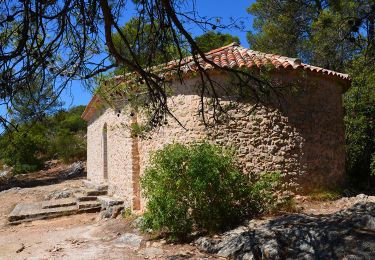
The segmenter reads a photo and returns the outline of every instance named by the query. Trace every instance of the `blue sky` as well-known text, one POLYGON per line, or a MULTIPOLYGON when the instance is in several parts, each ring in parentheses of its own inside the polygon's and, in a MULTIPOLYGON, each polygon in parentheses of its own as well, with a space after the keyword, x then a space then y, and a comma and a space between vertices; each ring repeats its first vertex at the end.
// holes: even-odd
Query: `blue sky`
MULTIPOLYGON (((237 18, 245 18, 245 30, 250 30, 252 25, 252 18, 246 11, 247 7, 248 7, 255 1, 243 0, 197 0, 197 10, 201 16, 205 16, 210 17, 215 16, 221 17, 223 22, 230 22, 230 17, 237 18)), ((61 98, 64 102, 66 108, 77 105, 86 105, 91 98, 91 93, 85 89, 82 83, 78 81, 72 83, 72 87, 63 92, 61 98)), ((246 38, 246 31, 233 30, 229 31, 222 31, 227 32, 239 37, 242 45, 248 48, 248 44, 246 38)), ((199 29, 195 28, 191 28, 191 31, 194 36, 200 35, 202 33, 199 29)), ((126 22, 127 18, 123 20, 126 22)))

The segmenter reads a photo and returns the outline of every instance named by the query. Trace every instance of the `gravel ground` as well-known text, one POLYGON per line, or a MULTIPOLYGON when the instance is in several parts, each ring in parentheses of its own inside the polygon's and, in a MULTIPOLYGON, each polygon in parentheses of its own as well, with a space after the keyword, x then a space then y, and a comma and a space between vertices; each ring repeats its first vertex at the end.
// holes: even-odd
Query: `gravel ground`
POLYGON ((140 234, 125 219, 116 219, 98 220, 99 213, 76 215, 54 219, 34 221, 13 226, 7 224, 7 216, 18 202, 30 202, 43 200, 50 195, 62 190, 76 189, 82 186, 82 180, 68 180, 61 183, 30 188, 14 188, 0 192, 0 260, 31 259, 144 259, 216 259, 218 257, 199 252, 197 248, 187 244, 183 245, 175 245, 167 244, 162 240, 152 240, 140 234))
MULTIPOLYGON (((7 217, 17 203, 24 202, 31 202, 44 200, 61 192, 79 188, 83 186, 82 179, 65 180, 57 183, 29 188, 13 188, 0 192, 0 260, 7 259, 123 259, 224 259, 229 251, 221 250, 221 254, 217 255, 220 249, 216 248, 218 241, 226 240, 236 246, 233 234, 246 235, 249 230, 244 230, 240 227, 231 233, 216 236, 214 240, 207 238, 205 245, 200 244, 196 247, 189 244, 168 244, 161 240, 152 240, 148 237, 138 233, 127 220, 121 219, 99 220, 99 213, 91 214, 84 214, 47 220, 34 221, 29 223, 13 226, 7 224, 7 217), (207 250, 209 241, 211 241, 211 251, 207 250)), ((348 216, 356 216, 355 203, 375 203, 375 196, 358 195, 350 198, 344 198, 334 201, 323 202, 310 200, 306 197, 298 197, 297 202, 303 216, 297 217, 293 214, 287 214, 283 216, 270 216, 262 219, 249 221, 253 229, 259 228, 259 234, 266 236, 268 231, 266 227, 271 227, 277 223, 276 230, 288 226, 288 232, 295 235, 298 239, 299 225, 313 225, 317 223, 324 225, 326 219, 328 224, 331 218, 336 218, 337 223, 341 223, 340 216, 347 216, 334 213, 341 211, 348 212, 348 216), (293 225, 298 228, 293 230, 293 225)), ((285 253, 279 246, 275 252, 271 245, 265 249, 260 247, 259 252, 265 252, 271 256, 278 255, 281 251, 285 253)), ((369 225, 370 232, 368 228, 360 232, 367 232, 364 237, 373 238, 374 234, 369 218, 363 223, 369 225)), ((308 245, 297 245, 311 251, 308 245)), ((243 260, 252 255, 242 254, 243 260)), ((232 247, 221 244, 227 249, 232 247)), ((334 230, 339 233, 346 230, 334 230)), ((290 236, 280 236, 286 239, 290 236)), ((306 232, 310 232, 309 228, 306 232)))

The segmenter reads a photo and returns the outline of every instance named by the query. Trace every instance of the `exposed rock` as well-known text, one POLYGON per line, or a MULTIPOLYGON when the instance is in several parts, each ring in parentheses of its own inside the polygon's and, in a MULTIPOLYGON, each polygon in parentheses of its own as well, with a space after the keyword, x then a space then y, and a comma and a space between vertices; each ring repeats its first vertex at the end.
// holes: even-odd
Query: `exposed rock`
POLYGON ((63 190, 61 191, 54 191, 50 194, 46 196, 45 195, 45 200, 58 199, 68 198, 73 196, 73 195, 76 190, 63 190))
POLYGON ((363 201, 367 201, 368 197, 367 195, 363 194, 359 194, 355 197, 356 201, 360 202, 363 201))
POLYGON ((162 247, 165 243, 166 245, 166 241, 164 240, 159 240, 161 241, 154 242, 152 243, 152 247, 162 247))
POLYGON ((242 256, 242 260, 251 260, 255 259, 253 254, 251 253, 246 253, 242 256))
POLYGON ((143 257, 152 259, 153 258, 158 258, 162 256, 164 251, 160 248, 153 247, 149 247, 147 248, 141 249, 138 253, 143 256, 143 257))
POLYGON ((298 259, 338 259, 342 258, 349 259, 375 259, 375 232, 375 203, 369 202, 366 203, 362 202, 356 204, 350 208, 330 215, 313 216, 301 214, 288 215, 277 218, 259 226, 255 227, 248 225, 227 232, 216 238, 201 237, 195 243, 201 251, 218 254, 219 256, 240 259, 283 259, 287 258, 298 259))
POLYGON ((117 238, 115 242, 117 247, 129 247, 134 249, 138 249, 140 246, 141 242, 143 239, 143 237, 132 233, 126 233, 124 234, 118 238, 117 238))
POLYGON ((11 176, 11 170, 3 170, 1 171, 0 172, 0 179, 3 178, 10 178, 11 176))
POLYGON ((73 163, 69 169, 68 169, 64 175, 65 175, 65 177, 71 178, 80 177, 84 176, 84 163, 82 162, 75 162, 77 163, 73 163))
POLYGON ((58 252, 64 249, 59 245, 55 245, 52 249, 48 250, 51 252, 58 252))
POLYGON ((16 253, 20 253, 21 252, 25 249, 25 246, 22 242, 20 246, 16 251, 16 253))
POLYGON ((21 190, 23 189, 19 187, 13 187, 15 188, 11 188, 0 192, 1 193, 16 192, 16 193, 20 191, 21 190))
POLYGON ((98 196, 98 200, 102 205, 103 208, 106 208, 119 205, 123 205, 124 203, 124 201, 123 200, 108 196, 98 196))
POLYGON ((101 211, 99 218, 102 219, 111 218, 115 218, 120 215, 121 211, 123 210, 123 206, 114 206, 106 208, 105 209, 101 211))
POLYGON ((10 180, 11 180, 13 176, 12 171, 12 169, 7 167, 3 167, 5 168, 0 169, 0 186, 3 185, 7 184, 9 181, 10 180))
POLYGON ((106 184, 100 183, 96 183, 89 180, 83 180, 83 182, 84 186, 88 189, 94 189, 100 191, 107 191, 108 189, 108 185, 106 184))
POLYGON ((367 215, 365 216, 364 217, 365 223, 366 223, 364 228, 370 231, 371 231, 375 232, 375 216, 367 215))
POLYGON ((137 218, 132 221, 131 226, 134 228, 138 228, 142 226, 144 220, 143 216, 138 216, 137 218))
POLYGON ((106 219, 111 218, 112 214, 112 211, 110 210, 105 210, 101 211, 97 219, 99 220, 102 219, 106 219))
POLYGON ((57 160, 48 160, 50 161, 46 161, 44 164, 44 169, 50 169, 56 167, 59 163, 59 161, 57 160))

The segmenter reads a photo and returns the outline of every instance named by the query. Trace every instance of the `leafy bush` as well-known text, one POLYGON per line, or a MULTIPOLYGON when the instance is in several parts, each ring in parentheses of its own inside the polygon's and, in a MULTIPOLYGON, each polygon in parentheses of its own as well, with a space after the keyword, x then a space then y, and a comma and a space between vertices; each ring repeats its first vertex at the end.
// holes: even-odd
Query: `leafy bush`
POLYGON ((272 208, 276 201, 275 190, 280 178, 280 174, 266 174, 255 182, 251 182, 247 176, 242 173, 236 165, 233 154, 230 150, 220 148, 205 142, 190 145, 174 144, 168 145, 163 149, 156 152, 151 158, 151 162, 141 180, 144 196, 148 199, 146 212, 144 216, 143 228, 156 230, 168 233, 173 238, 181 239, 194 230, 200 230, 212 233, 232 226, 238 223, 248 216, 268 211, 272 208))
POLYGON ((32 164, 15 164, 15 165, 12 170, 13 174, 22 174, 39 170, 41 168, 41 164, 40 161, 32 164))

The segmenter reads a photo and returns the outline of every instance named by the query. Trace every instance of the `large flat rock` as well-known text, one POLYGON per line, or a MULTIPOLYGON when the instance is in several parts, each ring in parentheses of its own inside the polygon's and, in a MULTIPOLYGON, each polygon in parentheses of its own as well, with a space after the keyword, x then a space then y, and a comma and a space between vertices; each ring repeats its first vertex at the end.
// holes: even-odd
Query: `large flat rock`
POLYGON ((115 246, 118 247, 126 247, 136 249, 134 250, 139 249, 140 246, 143 239, 143 237, 139 235, 131 233, 126 233, 124 234, 115 240, 115 246))
POLYGON ((216 254, 227 259, 375 259, 375 203, 371 202, 362 201, 349 208, 331 214, 319 215, 295 214, 287 214, 267 221, 262 224, 256 225, 251 221, 244 225, 228 231, 215 237, 201 237, 195 241, 195 245, 202 251, 212 254, 216 254))

